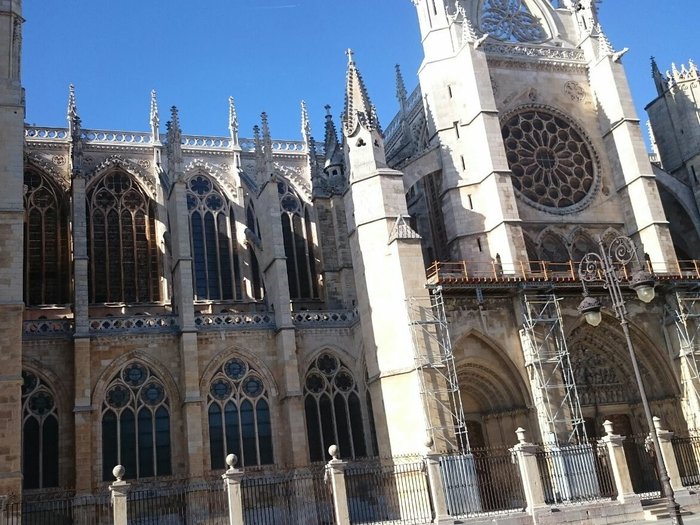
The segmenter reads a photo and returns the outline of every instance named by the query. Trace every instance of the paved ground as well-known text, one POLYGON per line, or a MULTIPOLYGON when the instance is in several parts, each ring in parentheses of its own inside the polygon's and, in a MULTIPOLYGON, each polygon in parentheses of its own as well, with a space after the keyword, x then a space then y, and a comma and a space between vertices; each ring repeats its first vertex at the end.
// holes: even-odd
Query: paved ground
MULTIPOLYGON (((641 521, 629 522, 630 525, 650 525, 654 524, 665 525, 669 525, 672 523, 670 519, 665 519, 657 521, 641 521)), ((683 516, 683 521, 684 525, 700 525, 700 514, 696 513, 689 516, 683 516)))

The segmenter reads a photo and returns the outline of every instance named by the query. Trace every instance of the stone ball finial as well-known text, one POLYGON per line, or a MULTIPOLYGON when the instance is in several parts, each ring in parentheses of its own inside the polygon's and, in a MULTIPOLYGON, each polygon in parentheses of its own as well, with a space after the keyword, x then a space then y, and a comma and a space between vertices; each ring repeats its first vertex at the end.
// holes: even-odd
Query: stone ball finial
POLYGON ((329 446, 328 451, 329 455, 331 456, 333 460, 338 460, 338 449, 337 445, 333 444, 334 445, 329 446))
POLYGON ((122 479, 125 474, 125 467, 121 465, 118 465, 113 468, 112 473, 113 475, 116 479, 117 482, 122 481, 122 479))
POLYGON ((232 453, 227 455, 225 460, 227 465, 230 467, 228 468, 234 468, 238 460, 237 456, 232 453))
POLYGON ((431 450, 434 444, 434 440, 433 440, 432 436, 428 435, 425 440, 424 443, 425 447, 429 450, 431 450))
POLYGON ((613 435, 613 424, 610 420, 606 420, 603 424, 604 429, 607 435, 613 435))

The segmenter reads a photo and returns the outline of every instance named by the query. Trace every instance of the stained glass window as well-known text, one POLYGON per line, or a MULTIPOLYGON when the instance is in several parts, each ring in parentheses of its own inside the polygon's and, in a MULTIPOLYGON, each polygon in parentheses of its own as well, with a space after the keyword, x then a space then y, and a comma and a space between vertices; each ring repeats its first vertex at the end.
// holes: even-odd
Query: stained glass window
POLYGON ((334 444, 338 446, 341 457, 348 458, 362 457, 367 455, 367 450, 358 385, 349 369, 336 357, 328 353, 322 353, 307 370, 304 387, 305 401, 305 411, 310 457, 311 461, 321 461, 329 458, 327 451, 328 447, 334 444))
POLYGON ((210 442, 210 459, 212 469, 225 468, 225 457, 232 452, 239 458, 238 464, 242 466, 264 465, 273 463, 272 433, 269 401, 267 392, 260 374, 247 362, 238 358, 233 358, 225 363, 215 375, 210 384, 208 399, 208 411, 210 442))
POLYGON ((34 374, 27 371, 22 371, 22 411, 23 415, 22 436, 22 455, 23 489, 39 489, 59 486, 58 466, 59 454, 59 434, 58 419, 54 394, 48 386, 34 374))
POLYGON ((113 302, 153 302, 159 300, 159 285, 158 254, 155 229, 155 205, 127 173, 115 171, 105 175, 87 191, 87 201, 90 301, 94 303, 113 302))
POLYGON ((193 255, 193 265, 196 299, 225 300, 237 300, 242 299, 241 280, 236 233, 236 226, 232 205, 209 177, 199 174, 190 178, 187 184, 187 203, 190 216, 190 230, 193 255))
POLYGON ((132 361, 123 367, 113 379, 108 387, 102 407, 102 440, 103 480, 112 480, 112 468, 121 463, 125 468, 125 477, 133 479, 171 475, 170 421, 168 396, 163 384, 150 368, 138 361, 132 361))
POLYGON ((64 304, 70 302, 69 295, 70 270, 69 263, 69 211, 65 192, 43 175, 29 169, 24 175, 25 192, 24 197, 25 214, 24 251, 24 300, 27 305, 52 304, 64 304))

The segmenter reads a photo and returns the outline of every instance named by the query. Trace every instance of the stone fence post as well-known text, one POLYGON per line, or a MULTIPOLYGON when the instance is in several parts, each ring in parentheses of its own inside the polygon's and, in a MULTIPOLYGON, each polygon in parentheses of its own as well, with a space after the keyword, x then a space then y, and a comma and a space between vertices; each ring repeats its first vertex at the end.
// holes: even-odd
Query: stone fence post
POLYGON ((434 523, 440 523, 450 519, 448 511, 446 497, 441 475, 439 462, 441 455, 429 449, 424 458, 427 470, 430 493, 432 499, 435 515, 434 523))
POLYGON ((229 525, 244 525, 241 485, 242 478, 244 474, 243 470, 235 468, 237 457, 235 454, 229 454, 226 458, 226 462, 229 467, 227 471, 222 475, 227 495, 227 499, 229 514, 229 525))
POLYGON ((682 484, 678 465, 673 447, 672 440, 674 433, 670 431, 662 429, 661 424, 661 419, 654 415, 653 421, 657 434, 662 456, 670 481, 670 485, 674 492, 682 492, 687 490, 682 484))
POLYGON ((113 525, 127 525, 127 497, 130 485, 129 483, 122 481, 122 479, 125 473, 125 469, 121 464, 114 467, 112 473, 117 480, 109 486, 109 491, 110 489, 113 511, 113 525))
POLYGON ((539 448, 538 446, 526 441, 525 436, 525 431, 521 426, 515 431, 519 442, 511 449, 517 459, 527 505, 527 512, 533 515, 535 510, 546 506, 543 486, 538 467, 536 454, 539 448))
POLYGON ((631 499, 640 499, 634 492, 625 453, 623 446, 624 437, 613 433, 613 423, 607 420, 603 424, 606 435, 600 440, 605 446, 607 451, 617 493, 617 500, 621 502, 625 502, 631 499))
POLYGON ((327 465, 327 475, 330 475, 332 486, 336 525, 350 525, 349 511, 344 473, 347 463, 338 458, 338 446, 332 445, 327 449, 332 458, 327 465))

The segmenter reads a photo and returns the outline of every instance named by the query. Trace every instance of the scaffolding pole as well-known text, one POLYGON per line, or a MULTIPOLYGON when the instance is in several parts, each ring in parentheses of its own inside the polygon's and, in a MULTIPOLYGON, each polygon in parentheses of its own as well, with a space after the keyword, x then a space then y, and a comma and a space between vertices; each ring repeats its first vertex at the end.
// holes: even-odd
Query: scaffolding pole
POLYGON ((415 366, 420 380, 420 386, 426 418, 426 433, 437 446, 440 441, 446 450, 461 451, 468 452, 470 448, 464 413, 447 320, 442 285, 429 290, 429 303, 423 298, 412 298, 408 300, 409 319, 414 345, 415 366))
POLYGON ((700 292, 676 292, 676 309, 672 316, 674 321, 679 340, 679 353, 681 372, 681 381, 683 389, 683 407, 691 434, 700 436, 700 373, 698 365, 699 342, 698 335, 700 331, 700 292))
POLYGON ((559 299, 554 294, 546 295, 533 295, 523 294, 523 311, 524 323, 520 334, 525 360, 543 440, 549 446, 588 442, 574 375, 564 332, 559 299))

